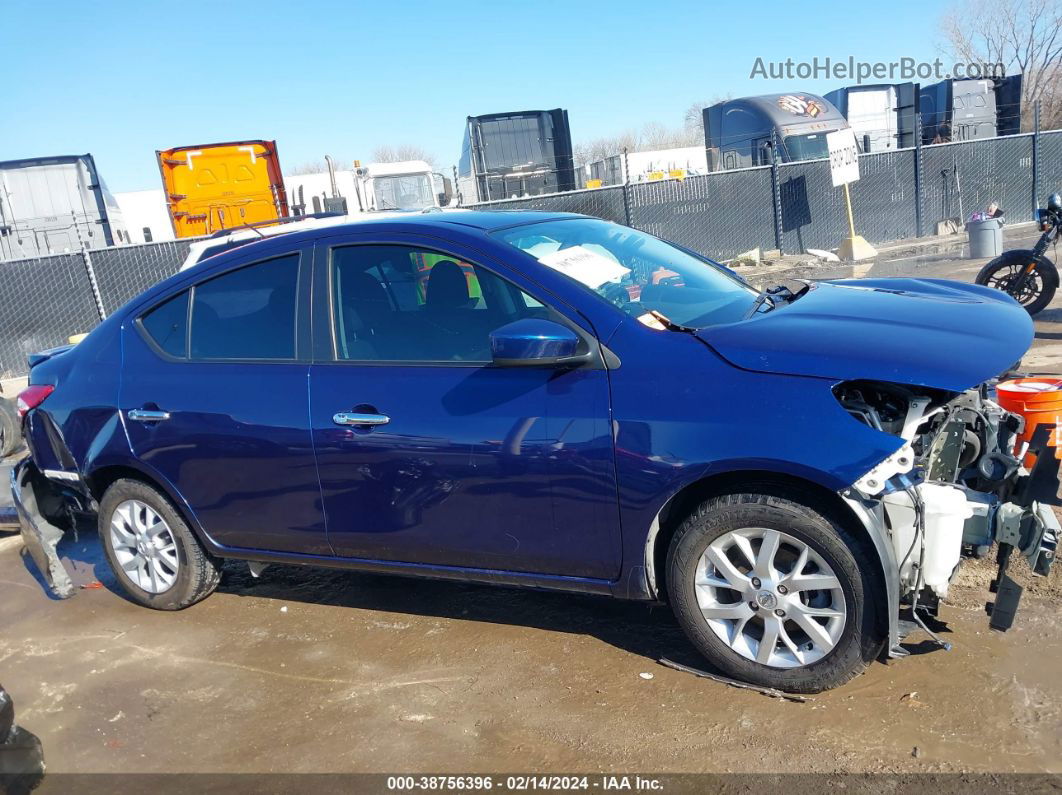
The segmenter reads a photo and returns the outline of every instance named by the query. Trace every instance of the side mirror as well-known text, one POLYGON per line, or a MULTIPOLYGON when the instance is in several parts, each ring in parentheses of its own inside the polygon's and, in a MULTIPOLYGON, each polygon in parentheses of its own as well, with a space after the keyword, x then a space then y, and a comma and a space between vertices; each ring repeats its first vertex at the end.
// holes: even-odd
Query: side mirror
POLYGON ((493 363, 500 366, 577 366, 591 360, 590 351, 581 354, 577 353, 581 340, 572 330, 554 321, 535 318, 525 318, 505 325, 489 333, 493 363))
POLYGON ((441 183, 442 191, 436 193, 436 197, 438 202, 438 206, 443 207, 449 206, 453 198, 453 190, 451 180, 447 177, 437 172, 433 172, 433 181, 437 188, 441 183))

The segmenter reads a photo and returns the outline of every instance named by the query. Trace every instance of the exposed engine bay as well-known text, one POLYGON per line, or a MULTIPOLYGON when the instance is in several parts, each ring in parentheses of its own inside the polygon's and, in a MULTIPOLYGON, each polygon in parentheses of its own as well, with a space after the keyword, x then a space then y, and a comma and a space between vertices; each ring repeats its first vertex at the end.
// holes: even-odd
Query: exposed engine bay
POLYGON ((1024 417, 1007 411, 994 401, 994 380, 961 393, 869 381, 847 381, 833 389, 841 405, 858 421, 904 440, 901 447, 855 482, 852 488, 863 500, 875 501, 890 539, 898 573, 901 603, 910 606, 914 622, 929 632, 918 613, 935 614, 937 602, 945 598, 963 557, 984 557, 997 542, 999 570, 991 588, 996 595, 989 625, 1003 632, 1012 625, 1022 588, 1005 574, 1013 549, 1025 556, 1035 574, 1048 574, 1061 531, 1051 508, 1037 500, 1053 498, 1058 488, 1058 461, 1048 441, 1054 426, 1039 425, 1032 440, 1014 448, 1024 428, 1024 417), (1035 464, 1029 469, 1022 464, 1027 455, 1035 464))

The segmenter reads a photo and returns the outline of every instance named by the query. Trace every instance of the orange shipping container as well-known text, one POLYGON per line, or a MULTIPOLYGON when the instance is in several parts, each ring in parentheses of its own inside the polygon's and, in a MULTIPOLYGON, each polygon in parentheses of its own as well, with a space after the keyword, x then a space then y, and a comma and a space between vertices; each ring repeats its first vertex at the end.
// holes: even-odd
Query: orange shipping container
POLYGON ((200 236, 250 223, 266 222, 288 215, 288 206, 275 141, 243 141, 239 142, 180 147, 156 152, 176 238, 200 236))

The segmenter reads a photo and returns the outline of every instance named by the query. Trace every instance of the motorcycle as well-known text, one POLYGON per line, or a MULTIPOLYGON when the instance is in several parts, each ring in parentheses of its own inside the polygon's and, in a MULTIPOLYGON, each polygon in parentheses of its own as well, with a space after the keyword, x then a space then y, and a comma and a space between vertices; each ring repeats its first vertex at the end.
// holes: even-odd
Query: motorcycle
POLYGON ((1048 246, 1057 242, 1062 230, 1062 195, 1055 193, 1049 197, 1046 208, 1036 210, 1036 218, 1042 235, 1033 249, 1007 251, 984 266, 975 278, 975 283, 1004 291, 1020 303, 1030 315, 1035 315, 1048 305, 1059 285, 1059 275, 1055 264, 1044 255, 1048 246))

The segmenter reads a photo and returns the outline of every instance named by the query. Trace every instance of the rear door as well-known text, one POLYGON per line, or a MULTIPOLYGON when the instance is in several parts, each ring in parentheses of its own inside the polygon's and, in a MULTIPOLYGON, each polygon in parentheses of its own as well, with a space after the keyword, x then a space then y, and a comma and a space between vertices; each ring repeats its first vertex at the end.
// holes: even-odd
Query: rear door
POLYGON ((229 547, 322 554, 328 554, 307 410, 309 319, 307 313, 312 250, 295 248, 270 255, 232 257, 232 266, 149 308, 124 329, 124 363, 119 402, 134 454, 187 503, 204 530, 219 544, 229 547))
POLYGON ((315 268, 315 357, 310 380, 310 408, 330 543, 338 556, 375 560, 610 579, 619 572, 619 533, 607 371, 601 366, 573 370, 495 366, 491 364, 489 332, 521 317, 545 317, 568 325, 596 345, 586 321, 566 307, 563 314, 544 296, 489 267, 472 251, 434 239, 409 237, 402 243, 363 243, 353 236, 330 247, 318 243, 315 268), (376 425, 343 425, 343 413, 366 414, 376 425))

